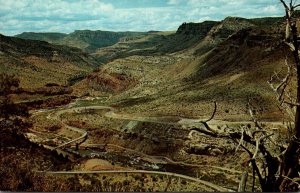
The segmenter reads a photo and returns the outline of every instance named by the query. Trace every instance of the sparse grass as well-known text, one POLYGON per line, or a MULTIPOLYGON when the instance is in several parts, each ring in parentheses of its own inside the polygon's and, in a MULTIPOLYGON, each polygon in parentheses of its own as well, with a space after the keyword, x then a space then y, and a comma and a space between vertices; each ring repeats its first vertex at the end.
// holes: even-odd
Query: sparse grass
POLYGON ((91 191, 122 192, 124 191, 128 192, 135 191, 133 192, 142 191, 151 192, 162 191, 166 191, 166 187, 168 186, 167 191, 185 191, 189 192, 200 191, 206 191, 210 188, 205 189, 200 185, 194 182, 178 178, 172 178, 170 184, 168 184, 170 177, 161 175, 139 174, 80 174, 74 176, 60 175, 64 178, 71 182, 80 184, 78 186, 79 190, 84 191, 91 191))

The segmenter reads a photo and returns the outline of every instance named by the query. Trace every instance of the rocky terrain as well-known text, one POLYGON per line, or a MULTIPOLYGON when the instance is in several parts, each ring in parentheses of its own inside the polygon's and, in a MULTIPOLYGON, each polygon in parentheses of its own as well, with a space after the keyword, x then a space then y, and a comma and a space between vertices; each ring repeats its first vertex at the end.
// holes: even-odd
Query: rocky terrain
POLYGON ((210 108, 212 101, 218 101, 218 111, 216 116, 220 119, 233 120, 249 120, 246 104, 250 97, 259 115, 264 120, 278 120, 281 116, 274 102, 274 95, 267 82, 275 70, 281 69, 285 57, 289 53, 286 45, 282 43, 284 26, 281 18, 248 19, 229 17, 220 22, 186 23, 181 25, 175 34, 151 34, 160 37, 160 41, 152 41, 150 37, 139 42, 135 40, 129 41, 124 44, 120 42, 113 46, 97 50, 94 56, 101 55, 109 56, 112 52, 111 60, 116 57, 113 61, 103 65, 84 80, 74 85, 74 93, 82 94, 87 92, 92 95, 111 94, 111 101, 127 112, 133 113, 137 112, 153 115, 177 115, 189 117, 199 117, 208 116, 205 109, 210 108), (116 81, 110 74, 121 76, 125 81, 119 84, 124 89, 120 93, 115 87, 116 81), (152 46, 142 49, 135 49, 137 44, 143 44, 148 45, 150 41, 152 46), (260 77, 255 80, 251 77, 260 77))
MULTIPOLYGON (((217 110, 212 123, 213 127, 220 128, 226 124, 236 129, 242 124, 253 127, 247 105, 249 101, 254 108, 255 116, 267 126, 277 131, 276 140, 285 142, 286 133, 279 124, 284 115, 277 108, 275 95, 267 82, 275 71, 283 69, 279 77, 287 71, 283 68, 285 57, 289 55, 288 46, 282 42, 285 28, 283 18, 272 18, 250 19, 229 17, 221 21, 207 21, 200 23, 183 23, 175 32, 132 32, 76 31, 70 34, 52 33, 24 33, 14 37, 0 36, 0 71, 15 74, 20 78, 21 90, 12 96, 15 102, 26 104, 31 111, 31 127, 27 135, 30 140, 69 158, 72 163, 68 169, 60 162, 60 167, 67 170, 59 172, 60 180, 67 183, 68 187, 60 185, 61 189, 53 187, 45 190, 90 190, 94 187, 93 191, 134 190, 162 191, 169 190, 211 191, 222 190, 236 190, 242 171, 249 171, 247 154, 241 150, 236 150, 234 142, 228 139, 217 140, 205 135, 190 132, 191 127, 201 127, 200 120, 210 117, 214 109, 214 100, 217 104, 217 110), (112 170, 121 171, 143 170, 134 175, 126 174, 86 173, 85 172, 112 170), (158 172, 171 172, 171 175, 184 175, 177 178, 169 178, 169 174, 158 172), (71 179, 63 175, 75 175, 71 179), (154 171, 159 173, 148 173, 144 171, 154 171), (78 142, 64 145, 70 141, 78 142), (208 181, 217 185, 206 184, 208 181), (129 185, 136 187, 130 190, 129 185), (83 141, 76 141, 82 137, 83 141), (74 186, 70 181, 76 182, 74 186)), ((52 170, 61 170, 50 163, 52 170)), ((50 178, 58 174, 49 172, 50 178)), ((256 185, 254 190, 260 190, 256 185)))

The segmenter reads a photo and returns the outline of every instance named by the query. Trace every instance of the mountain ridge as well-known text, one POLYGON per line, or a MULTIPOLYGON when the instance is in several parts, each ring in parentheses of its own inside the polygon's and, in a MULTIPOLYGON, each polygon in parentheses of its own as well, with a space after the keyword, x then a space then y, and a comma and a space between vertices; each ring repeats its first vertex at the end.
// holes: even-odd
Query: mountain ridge
POLYGON ((187 26, 180 26, 177 32, 170 34, 151 34, 162 42, 148 41, 149 45, 145 46, 144 41, 138 41, 134 40, 104 48, 100 48, 96 54, 102 54, 107 58, 111 52, 112 58, 100 68, 74 87, 77 92, 83 88, 92 95, 96 96, 100 93, 113 94, 112 100, 123 111, 130 113, 143 112, 147 115, 172 114, 176 112, 193 117, 205 116, 210 101, 218 101, 218 112, 215 116, 229 120, 246 120, 250 119, 246 106, 249 98, 253 98, 254 105, 263 120, 276 120, 282 117, 277 108, 273 91, 266 82, 276 70, 283 68, 285 54, 289 54, 287 46, 283 43, 285 27, 283 17, 273 18, 249 19, 229 17, 220 22, 212 23, 207 29, 198 27, 204 24, 182 24, 187 26), (127 80, 132 79, 133 81, 126 82, 125 89, 121 91, 113 84, 122 79, 127 80), (139 104, 125 102, 131 99, 139 102, 139 104), (138 44, 144 45, 143 49, 136 49, 138 44), (198 29, 204 33, 196 33, 198 29), (199 109, 199 111, 194 110, 190 109, 199 109))
POLYGON ((49 83, 65 84, 69 79, 82 73, 87 73, 100 65, 96 59, 79 49, 60 45, 54 45, 45 41, 33 40, 26 40, 14 37, 5 36, 0 34, 0 60, 1 64, 0 68, 0 72, 5 72, 11 74, 15 74, 19 76, 21 80, 21 85, 25 87, 39 87, 49 83))
MULTIPOLYGON (((273 25, 274 23, 284 21, 283 17, 276 17, 254 18, 250 19, 238 17, 227 17, 220 21, 205 21, 197 23, 190 22, 181 24, 176 31, 176 33, 168 36, 161 35, 164 31, 154 31, 142 32, 126 31, 120 32, 100 30, 76 30, 70 33, 45 32, 41 33, 33 32, 24 32, 15 36, 20 38, 46 41, 53 44, 64 45, 79 48, 90 53, 95 53, 99 49, 110 47, 120 43, 125 43, 132 40, 136 40, 145 38, 150 40, 144 43, 150 45, 147 47, 153 47, 160 48, 164 52, 175 52, 184 49, 200 39, 206 36, 206 31, 213 29, 220 33, 211 32, 223 39, 227 37, 239 29, 247 27, 257 27, 273 25), (159 44, 161 41, 178 42, 182 45, 170 46, 165 46, 165 44, 159 44), (221 25, 221 29, 214 29, 221 25), (184 35, 184 37, 180 37, 180 35, 184 35), (193 36, 198 37, 193 39, 193 36), (156 36, 155 34, 161 34, 156 36)), ((145 46, 136 45, 139 50, 141 46, 144 50, 145 46)), ((147 51, 152 53, 154 52, 148 49, 147 51)))
POLYGON ((76 30, 68 34, 62 33, 55 33, 57 32, 49 33, 46 32, 44 33, 25 32, 14 36, 19 38, 26 39, 43 40, 53 44, 61 45, 65 45, 71 47, 76 47, 88 52, 93 52, 95 49, 107 46, 110 46, 118 42, 121 38, 142 35, 140 36, 147 34, 147 32, 115 32, 99 30, 76 30))
MULTIPOLYGON (((97 96, 102 95, 113 95, 111 103, 121 104, 132 97, 142 98, 137 106, 143 111, 148 112, 147 108, 160 113, 173 111, 178 101, 185 102, 184 106, 206 103, 208 99, 222 101, 220 105, 221 111, 225 112, 245 113, 243 105, 250 96, 257 96, 261 101, 264 110, 274 110, 272 95, 272 90, 268 88, 266 81, 275 69, 279 68, 284 57, 277 49, 287 49, 280 43, 284 33, 284 21, 282 17, 272 18, 259 18, 249 19, 234 17, 228 17, 221 21, 207 21, 199 23, 184 23, 178 27, 177 31, 171 32, 162 32, 152 31, 145 34, 136 34, 130 37, 125 36, 119 39, 117 43, 107 47, 98 48, 94 47, 95 51, 85 54, 104 64, 83 76, 78 75, 79 79, 73 76, 73 84, 74 94, 78 96, 87 95, 97 96), (256 80, 249 78, 248 74, 261 77, 256 80), (230 104, 227 102, 234 99, 239 98, 239 102, 230 104), (269 62, 277 56, 278 61, 269 62), (220 96, 225 92, 229 95, 226 97, 220 96), (168 97, 172 95, 172 101, 168 97), (162 107, 157 107, 158 103, 162 107)), ((99 37, 89 30, 74 32, 75 37, 91 46, 88 42, 99 37)), ((132 112, 136 105, 122 107, 124 111, 132 112)), ((187 116, 195 116, 195 112, 186 113, 187 116)), ((271 117, 264 114, 267 119, 271 117)), ((180 111, 185 111, 183 106, 180 111)), ((232 119, 231 114, 228 119, 232 119)), ((75 48, 70 48, 66 48, 79 50, 75 48)))

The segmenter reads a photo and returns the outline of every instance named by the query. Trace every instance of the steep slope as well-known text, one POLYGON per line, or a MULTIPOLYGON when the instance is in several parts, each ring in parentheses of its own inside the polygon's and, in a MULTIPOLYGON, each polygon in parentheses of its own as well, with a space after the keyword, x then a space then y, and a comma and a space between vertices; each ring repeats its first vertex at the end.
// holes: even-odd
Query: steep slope
POLYGON ((55 46, 43 41, 27 40, 0 35, 0 71, 3 72, 12 73, 18 75, 21 80, 21 86, 31 88, 42 86, 48 83, 67 84, 69 80, 82 74, 87 73, 98 66, 98 62, 87 54, 82 52, 81 50, 64 46, 55 46))
POLYGON ((109 61, 113 61, 114 59, 128 57, 126 56, 141 55, 149 56, 152 55, 160 55, 183 52, 186 55, 198 54, 199 55, 204 54, 225 40, 231 35, 240 30, 245 29, 267 27, 271 25, 277 25, 275 24, 283 20, 283 18, 264 18, 248 19, 236 17, 228 17, 221 21, 207 21, 200 23, 184 23, 178 28, 176 32, 166 33, 161 32, 155 33, 150 33, 144 37, 132 39, 123 42, 119 42, 115 45, 98 49, 96 51, 93 55, 101 61, 105 63, 109 61))
POLYGON ((115 60, 113 59, 123 58, 134 55, 156 55, 160 54, 159 50, 159 45, 163 42, 167 45, 169 45, 168 40, 169 40, 169 36, 175 33, 176 32, 150 32, 145 36, 141 36, 133 38, 126 38, 111 46, 97 49, 92 55, 104 63, 111 61, 115 60))
POLYGON ((148 33, 142 32, 115 32, 96 30, 98 31, 84 30, 77 30, 69 34, 57 33, 41 33, 25 32, 16 36, 16 37, 24 39, 37 40, 41 40, 46 41, 50 43, 61 45, 65 45, 67 46, 79 48, 85 51, 89 52, 93 52, 95 49, 108 46, 115 44, 121 40, 125 38, 129 38, 143 36, 148 33))
MULTIPOLYGON (((273 92, 267 83, 274 70, 281 70, 285 56, 290 52, 282 41, 285 28, 281 18, 247 19, 230 17, 213 25, 199 41, 190 41, 194 44, 178 52, 160 53, 160 48, 153 48, 154 53, 131 56, 117 59, 101 67, 99 72, 94 72, 93 77, 105 77, 103 71, 109 74, 116 73, 129 77, 135 80, 121 92, 113 92, 113 88, 108 92, 96 86, 92 79, 86 79, 74 87, 89 88, 92 80, 94 88, 89 91, 93 95, 112 93, 111 102, 126 112, 153 115, 174 115, 188 117, 200 117, 207 116, 211 113, 212 101, 218 101, 218 109, 216 118, 230 120, 249 120, 247 105, 249 98, 255 107, 260 118, 266 120, 277 120, 282 116, 278 110, 273 92)), ((188 24, 183 24, 174 36, 186 37, 192 32, 197 34, 198 29, 188 24)), ((167 44, 170 42, 166 41, 161 43, 167 44)), ((178 45, 185 43, 178 41, 178 45)), ((140 51, 148 52, 145 49, 140 51)))
POLYGON ((267 83, 274 71, 280 71, 283 67, 283 73, 285 72, 284 63, 285 56, 289 56, 288 47, 281 41, 283 38, 283 33, 277 33, 269 29, 264 30, 258 29, 250 29, 246 30, 242 30, 233 35, 207 54, 205 60, 200 62, 195 69, 195 73, 192 74, 184 80, 187 86, 184 90, 192 95, 188 95, 183 99, 193 103, 200 101, 209 101, 214 100, 219 102, 219 115, 231 117, 235 116, 240 118, 244 116, 249 118, 247 109, 247 105, 249 98, 261 118, 275 120, 281 116, 277 108, 275 95, 267 83))
POLYGON ((121 38, 127 37, 131 37, 143 35, 146 33, 138 32, 115 32, 103 31, 97 30, 99 31, 81 30, 76 30, 76 31, 68 35, 64 40, 68 45, 80 48, 89 51, 93 51, 98 48, 109 46, 110 46, 120 41, 121 38))
POLYGON ((112 46, 98 49, 93 55, 97 58, 104 62, 112 61, 117 58, 123 58, 128 56, 137 55, 143 55, 147 56, 154 55, 162 55, 168 53, 172 53, 186 49, 196 45, 200 41, 205 38, 209 31, 215 26, 220 23, 213 21, 206 21, 201 23, 185 23, 180 26, 176 32, 156 32, 150 33, 146 36, 141 38, 137 38, 132 40, 130 38, 128 41, 120 42, 112 46))

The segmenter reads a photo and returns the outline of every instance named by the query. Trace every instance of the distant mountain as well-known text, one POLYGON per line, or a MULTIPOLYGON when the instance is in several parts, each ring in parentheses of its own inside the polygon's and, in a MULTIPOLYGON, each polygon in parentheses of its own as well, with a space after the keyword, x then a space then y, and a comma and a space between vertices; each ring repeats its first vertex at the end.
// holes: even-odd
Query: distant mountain
POLYGON ((139 37, 147 35, 147 32, 115 32, 96 30, 98 31, 84 30, 77 30, 69 34, 59 33, 41 33, 25 32, 21 34, 14 36, 20 38, 25 39, 46 41, 53 44, 64 45, 79 48, 83 50, 88 52, 92 52, 98 48, 100 48, 113 45, 125 38, 139 37))
MULTIPOLYGON (((273 25, 284 20, 283 18, 279 17, 260 18, 248 19, 237 17, 228 17, 221 21, 207 21, 199 23, 185 23, 180 26, 175 33, 167 33, 158 31, 138 32, 116 32, 96 30, 97 31, 85 30, 77 30, 69 34, 61 33, 41 33, 25 32, 15 36, 22 39, 39 40, 46 41, 53 44, 62 45, 79 48, 90 53, 96 53, 95 56, 99 56, 101 60, 105 62, 114 58, 127 56, 131 54, 139 54, 170 53, 180 51, 196 45, 201 41, 209 36, 214 46, 239 30, 258 27, 264 27, 273 25), (108 56, 112 49, 113 51, 113 57, 108 56), (106 57, 102 58, 103 52, 108 53, 106 57)), ((204 49, 207 50, 211 48, 211 47, 204 49)))
POLYGON ((202 54, 207 52, 225 40, 232 35, 241 30, 245 29, 262 28, 266 28, 284 21, 284 18, 280 17, 260 18, 248 19, 236 17, 228 17, 221 21, 206 21, 199 23, 184 23, 178 27, 177 32, 158 32, 148 33, 146 36, 133 39, 127 39, 129 41, 119 42, 112 46, 97 49, 93 55, 103 62, 111 61, 117 58, 130 56, 133 55, 160 55, 168 53, 172 53, 189 50, 193 53, 202 54))
POLYGON ((87 73, 99 65, 99 63, 92 57, 78 48, 71 48, 66 46, 54 45, 48 43, 44 41, 32 40, 26 40, 18 38, 5 36, 0 34, 0 72, 5 72, 15 74, 20 77, 22 86, 33 88, 34 87, 42 86, 48 83, 67 84, 69 80, 78 77, 79 75, 87 73))
POLYGON ((24 33, 14 36, 16 37, 24 39, 33 40, 37 40, 46 41, 50 43, 57 42, 61 41, 61 40, 67 36, 67 34, 63 33, 50 33, 52 32, 46 33, 48 32, 43 33, 27 32, 22 32, 24 33))
POLYGON ((98 49, 93 55, 98 58, 109 63, 102 66, 76 85, 77 87, 85 90, 114 93, 116 102, 126 110, 134 112, 138 109, 142 112, 150 111, 156 114, 171 114, 182 111, 183 115, 197 116, 205 114, 209 108, 208 104, 213 100, 218 101, 218 116, 230 120, 244 120, 249 118, 248 111, 246 107, 249 98, 253 99, 252 102, 261 118, 266 120, 270 119, 274 120, 279 119, 281 115, 277 108, 274 93, 267 82, 273 73, 282 69, 285 57, 290 54, 288 46, 283 43, 285 28, 285 18, 270 18, 248 19, 233 17, 228 17, 219 22, 210 21, 199 23, 183 23, 176 32, 154 32, 142 38, 119 42, 112 46, 98 49), (130 98, 140 104, 126 102, 130 98))

